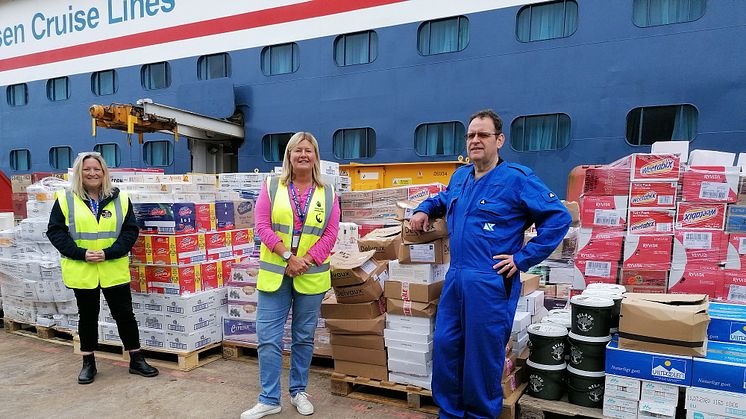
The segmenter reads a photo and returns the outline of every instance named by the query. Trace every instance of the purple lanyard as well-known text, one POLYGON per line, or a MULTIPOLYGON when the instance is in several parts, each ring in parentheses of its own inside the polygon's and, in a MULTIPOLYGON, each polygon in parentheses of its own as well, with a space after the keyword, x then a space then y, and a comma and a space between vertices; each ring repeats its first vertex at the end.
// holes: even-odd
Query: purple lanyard
POLYGON ((307 213, 315 188, 314 184, 311 185, 311 189, 308 191, 307 196, 305 203, 305 206, 302 207, 298 199, 297 193, 293 182, 290 182, 290 188, 291 194, 296 210, 298 216, 302 223, 305 223, 307 213))

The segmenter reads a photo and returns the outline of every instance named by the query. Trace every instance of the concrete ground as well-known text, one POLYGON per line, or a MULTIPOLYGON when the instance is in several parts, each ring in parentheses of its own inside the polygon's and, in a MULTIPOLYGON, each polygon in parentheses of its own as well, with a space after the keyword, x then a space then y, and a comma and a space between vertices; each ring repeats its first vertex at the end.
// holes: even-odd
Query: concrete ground
MULTIPOLYGON (((239 418, 241 412, 253 406, 259 393, 258 376, 258 363, 231 361, 221 359, 189 372, 161 368, 159 377, 145 378, 129 374, 127 363, 97 358, 98 373, 93 384, 80 386, 76 380, 82 358, 72 353, 72 347, 7 333, 0 328, 0 417, 5 418, 224 418, 239 418)), ((434 416, 396 407, 331 395, 329 372, 310 371, 308 391, 317 411, 311 418, 355 419, 370 418, 430 419, 434 416)), ((302 418, 290 403, 286 392, 282 402, 283 412, 268 418, 302 418)), ((286 391, 288 370, 284 370, 282 384, 286 391)))

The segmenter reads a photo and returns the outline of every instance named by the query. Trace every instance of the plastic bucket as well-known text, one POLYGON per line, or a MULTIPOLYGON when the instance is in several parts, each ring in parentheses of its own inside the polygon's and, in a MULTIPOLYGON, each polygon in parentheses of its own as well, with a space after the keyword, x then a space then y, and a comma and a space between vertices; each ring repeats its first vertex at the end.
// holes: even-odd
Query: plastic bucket
POLYGON ((568 401, 572 404, 594 408, 601 408, 603 404, 605 379, 605 373, 603 370, 590 372, 576 369, 570 366, 567 367, 568 377, 568 401))
POLYGON ((611 339, 611 336, 601 337, 590 337, 578 335, 570 332, 568 336, 569 340, 569 365, 576 369, 587 371, 601 371, 605 369, 605 358, 606 346, 611 339))
POLYGON ((586 290, 596 290, 598 289, 615 291, 617 293, 623 294, 627 291, 625 285, 617 284, 597 283, 593 283, 586 286, 586 290))
POLYGON ((578 335, 596 337, 604 337, 610 334, 611 311, 613 310, 614 302, 611 298, 582 295, 577 295, 570 300, 571 304, 572 320, 571 331, 578 335))
POLYGON ((572 316, 571 314, 571 310, 565 309, 557 309, 553 310, 550 310, 548 314, 540 321, 543 323, 548 323, 560 325, 564 327, 569 331, 571 328, 572 321, 571 320, 572 316))
POLYGON ((565 375, 566 364, 554 365, 547 365, 539 364, 527 359, 528 375, 528 392, 531 396, 548 400, 558 400, 564 395, 565 386, 564 373, 565 375))
MULTIPOLYGON (((586 289, 581 295, 585 295, 610 298, 614 301, 614 306, 611 312, 610 329, 612 334, 618 331, 620 311, 623 295, 611 289, 597 288, 599 289, 586 289)), ((606 285, 612 285, 611 283, 606 285)))
POLYGON ((568 330, 563 326, 549 323, 539 323, 528 326, 529 343, 530 353, 529 358, 533 363, 548 365, 557 365, 564 364, 564 356, 566 351, 568 330))

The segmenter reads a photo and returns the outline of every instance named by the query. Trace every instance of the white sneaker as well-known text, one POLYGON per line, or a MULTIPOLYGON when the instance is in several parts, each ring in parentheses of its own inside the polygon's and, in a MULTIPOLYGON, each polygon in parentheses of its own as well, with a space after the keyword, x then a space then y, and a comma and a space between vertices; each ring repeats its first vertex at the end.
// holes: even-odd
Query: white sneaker
POLYGON ((291 397, 291 404, 296 407, 299 414, 307 416, 314 414, 314 408, 313 404, 309 400, 309 395, 305 392, 298 392, 295 396, 291 397))
POLYGON ((269 415, 276 414, 281 412, 281 405, 277 405, 277 406, 265 404, 259 401, 255 406, 248 410, 242 413, 240 417, 242 419, 258 419, 269 415))

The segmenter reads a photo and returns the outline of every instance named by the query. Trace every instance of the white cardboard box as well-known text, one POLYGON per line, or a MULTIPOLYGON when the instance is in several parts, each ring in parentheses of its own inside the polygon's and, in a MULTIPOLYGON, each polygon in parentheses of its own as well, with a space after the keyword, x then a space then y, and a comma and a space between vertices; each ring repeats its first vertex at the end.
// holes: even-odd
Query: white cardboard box
POLYGON ((406 341, 415 343, 419 343, 426 344, 432 341, 433 336, 429 333, 425 334, 416 333, 407 331, 394 330, 390 329, 384 329, 384 337, 388 339, 406 341))
POLYGON ((713 414, 725 416, 729 418, 746 418, 746 401, 742 394, 726 392, 695 387, 688 387, 686 391, 686 403, 685 408, 688 410, 697 410, 713 414))
POLYGON ((709 413, 700 411, 695 409, 688 409, 686 418, 689 419, 729 419, 728 417, 709 413))
POLYGON ((513 322, 512 328, 512 332, 516 332, 521 331, 527 328, 531 323, 531 315, 526 312, 516 312, 513 322))
POLYGON ((209 310, 218 307, 219 294, 224 294, 226 290, 218 290, 223 292, 220 293, 213 290, 205 291, 193 294, 180 296, 181 295, 165 295, 166 302, 165 311, 169 313, 184 315, 197 313, 209 310))
POLYGON ((642 381, 641 390, 641 395, 640 400, 672 405, 674 407, 678 406, 679 392, 679 387, 675 385, 649 381, 642 381))
POLYGON ((605 395, 615 398, 621 398, 636 401, 640 399, 641 389, 641 380, 627 377, 607 374, 605 378, 605 395))
POLYGON ((414 363, 425 364, 432 360, 432 351, 417 351, 390 347, 387 348, 388 354, 388 359, 394 359, 414 363))
POLYGON ((393 372, 425 377, 432 375, 432 363, 431 361, 424 364, 408 362, 389 358, 387 362, 388 364, 388 369, 393 372))
POLYGON ((213 326, 219 323, 222 324, 221 320, 217 315, 217 309, 203 312, 188 316, 182 316, 169 313, 165 314, 165 330, 170 332, 191 333, 213 326))
POLYGON ((405 341, 396 340, 385 338, 385 343, 386 347, 391 348, 398 349, 402 349, 421 352, 428 352, 432 351, 433 346, 431 341, 427 343, 417 343, 405 341))
POLYGON ((147 347, 159 349, 164 349, 166 346, 166 332, 161 330, 157 330, 145 328, 140 328, 139 333, 140 341, 142 346, 147 347))
POLYGON ((645 400, 641 400, 638 405, 638 418, 669 419, 675 419, 676 411, 676 406, 668 403, 664 403, 645 400))
POLYGON ((405 330, 405 325, 409 325, 412 331, 419 330, 427 330, 431 331, 434 330, 435 319, 431 318, 408 316, 386 313, 387 327, 390 322, 392 325, 391 329, 401 330, 405 330))
POLYGON ((609 417, 619 419, 637 419, 638 411, 638 401, 631 400, 604 395, 603 415, 609 417))
POLYGON ((389 373, 389 381, 404 384, 410 384, 428 389, 431 389, 432 376, 424 377, 414 376, 409 374, 397 373, 389 373))
POLYGON ((517 311, 522 312, 527 312, 532 315, 534 315, 538 312, 540 308, 543 308, 544 300, 544 291, 536 290, 531 293, 525 296, 519 298, 517 307, 517 311))
POLYGON ((389 279, 398 281, 422 284, 429 284, 440 281, 445 280, 445 276, 449 266, 448 264, 400 264, 397 260, 389 261, 389 279))
POLYGON ((173 332, 166 332, 167 349, 179 351, 193 351, 211 344, 222 340, 222 333, 217 324, 215 326, 206 328, 194 333, 189 334, 185 334, 173 332))

